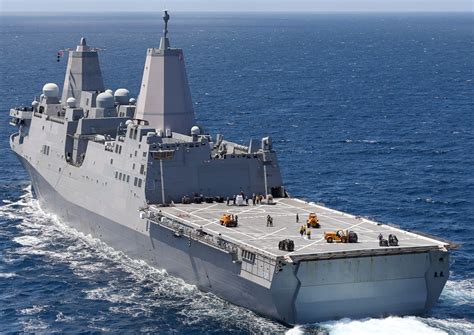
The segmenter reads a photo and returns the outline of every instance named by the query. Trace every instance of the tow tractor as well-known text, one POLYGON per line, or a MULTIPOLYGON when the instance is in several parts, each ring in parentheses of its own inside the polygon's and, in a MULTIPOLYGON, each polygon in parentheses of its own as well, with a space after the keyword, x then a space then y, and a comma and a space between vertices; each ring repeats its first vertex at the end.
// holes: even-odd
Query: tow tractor
POLYGON ((234 214, 229 214, 225 213, 227 214, 223 214, 220 219, 220 224, 226 227, 237 227, 238 223, 238 221, 237 216, 232 215, 234 214))
POLYGON ((309 229, 309 227, 316 228, 320 228, 319 220, 316 214, 314 213, 310 213, 307 220, 307 225, 309 229))
POLYGON ((339 229, 341 230, 324 232, 324 237, 328 244, 329 243, 337 242, 346 243, 357 243, 358 239, 358 237, 356 233, 352 231, 345 230, 339 229))

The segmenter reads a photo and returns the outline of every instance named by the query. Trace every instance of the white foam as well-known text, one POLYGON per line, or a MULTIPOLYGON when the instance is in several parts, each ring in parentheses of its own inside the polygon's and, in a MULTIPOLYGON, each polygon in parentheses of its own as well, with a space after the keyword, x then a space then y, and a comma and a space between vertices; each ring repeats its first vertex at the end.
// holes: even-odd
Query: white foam
POLYGON ((46 330, 48 329, 48 325, 44 322, 40 320, 34 319, 29 319, 26 321, 21 322, 23 327, 23 332, 28 333, 34 334, 41 333, 47 333, 46 330))
MULTIPOLYGON (((124 305, 109 307, 111 313, 124 313, 133 317, 150 315, 154 308, 167 307, 180 310, 180 322, 187 325, 200 323, 210 318, 225 324, 232 324, 255 333, 268 332, 272 333, 283 332, 287 329, 280 324, 256 315, 249 310, 232 305, 210 293, 201 292, 193 285, 188 284, 181 279, 169 276, 166 271, 154 268, 142 261, 132 260, 121 252, 115 250, 99 240, 83 234, 63 224, 55 216, 42 211, 37 200, 32 197, 31 190, 27 190, 27 194, 16 202, 0 207, 0 213, 22 221, 19 225, 23 235, 14 239, 23 246, 16 249, 16 254, 39 254, 66 265, 72 269, 75 275, 84 278, 94 278, 104 272, 117 271, 125 271, 124 276, 119 279, 110 281, 107 285, 83 291, 88 299, 108 301, 112 303, 124 303, 124 305), (153 293, 142 293, 143 288, 153 293), (58 249, 58 245, 64 247, 58 249)), ((58 319, 62 320, 61 314, 58 319)))
POLYGON ((377 335, 381 334, 386 335, 414 334, 421 335, 436 335, 449 334, 442 330, 434 328, 421 321, 418 318, 410 316, 411 317, 389 317, 381 319, 366 319, 356 320, 344 319, 337 321, 332 321, 321 324, 323 328, 327 329, 331 335, 377 335))
POLYGON ((34 236, 21 236, 13 238, 13 241, 20 244, 24 246, 36 246, 40 244, 41 244, 41 240, 38 238, 34 236))
MULTIPOLYGON (((78 232, 59 221, 55 216, 43 212, 28 187, 25 194, 17 201, 0 206, 0 216, 22 220, 19 224, 21 235, 13 239, 22 246, 14 249, 15 257, 19 254, 38 254, 65 265, 72 269, 75 275, 84 278, 95 278, 109 272, 121 271, 125 272, 122 277, 109 281, 106 285, 83 291, 88 299, 108 301, 114 303, 126 303, 108 308, 111 313, 124 313, 131 316, 149 315, 157 308, 165 308, 178 309, 179 322, 186 325, 198 324, 211 319, 223 324, 234 325, 251 333, 286 333, 290 335, 305 333, 305 327, 298 326, 288 329, 280 324, 257 315, 249 310, 232 305, 210 293, 205 293, 177 278, 170 276, 166 271, 154 268, 141 261, 132 260, 122 253, 111 248, 99 240, 78 232)), ((473 330, 473 324, 467 320, 439 319, 426 319, 411 317, 392 317, 383 319, 343 320, 323 323, 316 326, 325 328, 332 334, 401 334, 410 333, 424 335, 432 335, 446 334, 446 330, 454 329, 456 334, 464 334, 461 329, 473 330)), ((449 280, 442 297, 467 303, 473 299, 473 280, 457 281, 449 280)), ((24 325, 24 331, 41 329, 45 329, 46 325, 32 321, 24 325)), ((36 314, 44 307, 35 306, 22 310, 22 314, 36 314)), ((64 321, 68 318, 59 313, 56 321, 64 321)), ((10 256, 6 253, 5 260, 10 256)))
POLYGON ((0 273, 0 278, 7 278, 5 279, 11 278, 16 276, 16 274, 14 273, 0 273))
POLYGON ((115 283, 115 281, 110 281, 106 287, 101 287, 90 290, 83 290, 86 295, 87 299, 96 300, 105 300, 114 303, 125 303, 129 304, 136 303, 136 293, 133 287, 131 288, 120 288, 118 289, 114 287, 116 286, 120 287, 120 283, 115 283))
POLYGON ((27 308, 20 310, 20 313, 24 315, 33 315, 38 313, 42 311, 43 311, 46 306, 36 305, 31 306, 33 307, 27 308))
POLYGON ((450 318, 446 319, 428 318, 424 321, 430 325, 443 330, 450 334, 457 335, 470 335, 474 334, 474 322, 464 319, 454 319, 450 318))
POLYGON ((58 312, 56 316, 56 320, 54 321, 59 322, 66 322, 73 321, 74 319, 74 318, 70 316, 65 316, 62 312, 58 312))
POLYGON ((304 331, 301 326, 294 326, 296 327, 292 328, 285 332, 285 335, 300 335, 304 334, 304 331))
POLYGON ((449 300, 450 304, 459 305, 465 304, 469 304, 474 305, 474 278, 468 278, 470 279, 458 280, 448 280, 444 289, 441 298, 449 300))

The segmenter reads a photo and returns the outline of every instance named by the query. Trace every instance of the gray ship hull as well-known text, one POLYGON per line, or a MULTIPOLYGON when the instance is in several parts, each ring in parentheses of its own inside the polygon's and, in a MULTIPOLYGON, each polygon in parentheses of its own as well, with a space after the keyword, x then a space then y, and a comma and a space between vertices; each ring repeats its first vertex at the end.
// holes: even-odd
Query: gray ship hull
POLYGON ((204 291, 209 291, 235 304, 288 324, 300 324, 344 317, 352 318, 373 316, 422 314, 429 310, 438 299, 449 273, 447 252, 438 251, 319 260, 309 260, 287 265, 278 270, 268 287, 242 277, 240 264, 234 260, 231 254, 220 249, 183 236, 177 236, 175 231, 157 224, 150 224, 146 234, 114 221, 68 201, 28 162, 19 155, 19 158, 31 177, 33 188, 42 208, 57 215, 64 222, 76 230, 100 239, 109 245, 133 258, 143 260, 150 265, 167 271, 204 291), (442 278, 433 276, 441 271, 446 275, 442 278))

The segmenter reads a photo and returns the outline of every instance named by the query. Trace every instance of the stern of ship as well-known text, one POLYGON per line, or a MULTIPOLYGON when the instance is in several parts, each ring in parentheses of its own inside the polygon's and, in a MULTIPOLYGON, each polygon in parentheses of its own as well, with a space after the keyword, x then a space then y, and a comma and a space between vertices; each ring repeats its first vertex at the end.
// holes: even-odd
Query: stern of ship
POLYGON ((281 320, 290 324, 304 324, 339 318, 381 317, 391 315, 418 315, 427 312, 436 302, 449 276, 449 254, 447 250, 434 250, 429 252, 332 259, 304 260, 278 267, 272 285, 272 294, 281 320))

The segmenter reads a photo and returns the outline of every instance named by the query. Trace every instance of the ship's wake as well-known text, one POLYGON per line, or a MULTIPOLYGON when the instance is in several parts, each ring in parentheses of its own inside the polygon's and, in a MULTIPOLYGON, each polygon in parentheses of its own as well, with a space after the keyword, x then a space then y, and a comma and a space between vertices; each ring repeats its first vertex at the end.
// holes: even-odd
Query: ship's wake
POLYGON ((218 329, 225 332, 301 334, 305 333, 354 334, 447 334, 465 334, 474 333, 474 324, 471 319, 454 319, 442 313, 459 305, 465 306, 473 303, 474 289, 473 280, 449 280, 438 305, 429 317, 392 317, 377 319, 352 320, 346 319, 313 325, 298 326, 290 329, 276 322, 257 315, 246 309, 235 306, 209 293, 205 293, 177 278, 168 275, 166 271, 153 268, 141 261, 133 260, 98 240, 75 231, 60 221, 53 215, 43 212, 28 186, 16 201, 4 200, 0 210, 0 227, 1 243, 8 246, 1 251, 0 264, 0 282, 15 280, 19 286, 24 281, 27 288, 23 291, 12 290, 6 293, 7 305, 0 296, 0 310, 8 311, 6 322, 13 321, 22 326, 17 331, 53 331, 61 324, 68 323, 78 331, 137 331, 146 332, 201 333, 214 332, 218 329))

